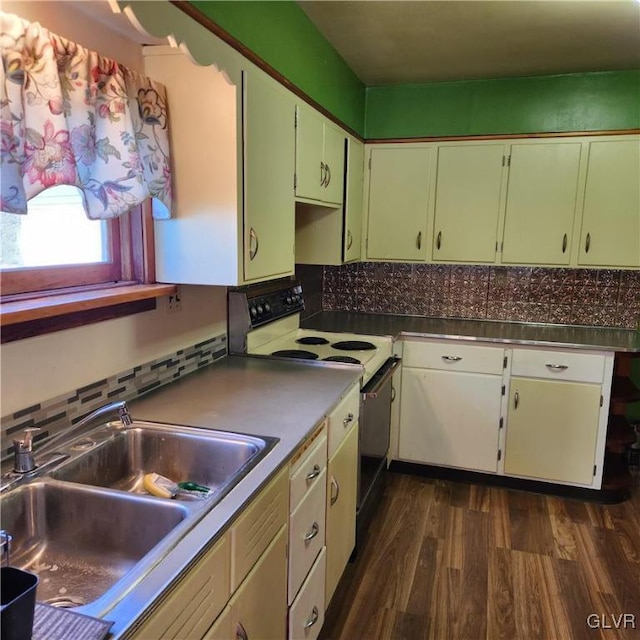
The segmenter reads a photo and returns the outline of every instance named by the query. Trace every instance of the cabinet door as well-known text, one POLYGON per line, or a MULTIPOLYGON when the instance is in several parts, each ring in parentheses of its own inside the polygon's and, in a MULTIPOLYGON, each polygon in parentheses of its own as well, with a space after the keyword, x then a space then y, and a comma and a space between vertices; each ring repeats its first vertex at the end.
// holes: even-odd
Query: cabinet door
POLYGON ((244 87, 244 209, 245 240, 244 273, 247 281, 294 273, 295 209, 293 183, 295 156, 295 106, 270 78, 244 73, 243 77, 244 87))
POLYGON ((218 617, 212 626, 205 635, 202 640, 229 640, 233 638, 234 632, 232 626, 231 611, 231 607, 227 606, 224 610, 218 617))
POLYGON ((320 116, 309 108, 302 105, 296 105, 297 112, 295 166, 296 179, 295 196, 320 201, 323 197, 325 175, 323 155, 324 133, 324 123, 320 116))
POLYGON ((506 440, 504 474, 586 485, 590 485, 593 481, 595 453, 599 419, 601 386, 593 384, 551 381, 512 377, 511 382, 506 440))
POLYGON ((434 147, 408 148, 380 148, 372 149, 370 170, 366 251, 366 257, 371 259, 424 261, 427 255, 426 240, 427 218, 431 176, 434 154, 434 147))
POLYGON ((576 208, 579 169, 582 144, 578 143, 550 143, 512 145, 511 151, 503 243, 502 263, 565 265, 569 264, 572 232, 576 208))
POLYGON ((612 141, 596 141, 589 143, 589 152, 579 256, 579 264, 593 266, 640 266, 640 139, 612 141))
POLYGON ((353 138, 348 139, 348 160, 346 178, 346 199, 344 205, 343 258, 344 262, 348 262, 360 259, 363 198, 364 154, 364 145, 353 138))
POLYGON ((355 545, 355 525, 357 490, 358 448, 358 427, 357 423, 352 428, 328 463, 326 519, 326 544, 327 550, 325 596, 325 606, 328 607, 336 587, 341 577, 355 545))
POLYGON ((433 260, 446 261, 466 261, 490 263, 495 262, 497 233, 505 146, 501 144, 486 144, 443 147, 438 148, 434 233, 433 260))
POLYGON ((237 637, 253 640, 281 639, 286 637, 287 629, 287 530, 284 526, 249 574, 236 593, 230 601, 232 628, 237 637))
POLYGON ((344 193, 345 138, 341 131, 325 123, 324 128, 324 135, 323 156, 325 167, 325 178, 324 189, 322 197, 323 201, 339 206, 343 203, 344 193))
POLYGON ((495 375, 403 368, 400 415, 399 457, 404 460, 491 472, 497 472, 499 426, 502 394, 502 377, 495 375))

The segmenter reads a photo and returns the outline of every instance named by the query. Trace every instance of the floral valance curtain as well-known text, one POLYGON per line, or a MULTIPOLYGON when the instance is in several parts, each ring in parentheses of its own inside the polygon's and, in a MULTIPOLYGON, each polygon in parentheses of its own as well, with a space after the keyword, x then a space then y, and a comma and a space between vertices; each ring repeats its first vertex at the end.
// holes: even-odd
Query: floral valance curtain
POLYGON ((38 23, 30 23, 16 16, 1 12, 0 43, 3 61, 0 103, 1 129, 1 211, 27 214, 27 201, 48 187, 62 184, 78 186, 83 193, 87 216, 93 219, 113 218, 127 212, 152 195, 162 204, 153 208, 155 217, 169 217, 171 206, 171 181, 166 94, 163 86, 94 52, 49 32, 38 23))

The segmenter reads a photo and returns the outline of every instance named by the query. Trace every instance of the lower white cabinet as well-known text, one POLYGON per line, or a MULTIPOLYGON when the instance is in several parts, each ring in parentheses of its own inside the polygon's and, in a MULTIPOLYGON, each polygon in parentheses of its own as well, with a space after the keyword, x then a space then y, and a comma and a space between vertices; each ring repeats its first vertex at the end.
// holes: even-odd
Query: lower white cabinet
POLYGON ((402 460, 469 469, 496 473, 498 466, 499 436, 502 377, 494 375, 409 368, 404 368, 402 380, 399 455, 402 460))
POLYGON ((509 418, 506 440, 504 469, 506 474, 577 484, 590 485, 596 472, 595 461, 600 409, 601 388, 599 384, 594 384, 522 378, 512 378, 509 403, 509 418))
POLYGON ((328 462, 326 517, 326 544, 327 548, 325 602, 325 606, 328 607, 337 585, 343 573, 355 545, 356 524, 355 522, 357 495, 358 467, 358 422, 351 427, 339 446, 328 462))

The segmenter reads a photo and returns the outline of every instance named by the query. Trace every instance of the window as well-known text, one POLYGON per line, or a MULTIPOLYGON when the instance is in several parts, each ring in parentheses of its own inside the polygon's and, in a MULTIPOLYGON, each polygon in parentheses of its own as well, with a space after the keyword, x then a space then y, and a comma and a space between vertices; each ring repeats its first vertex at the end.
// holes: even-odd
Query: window
POLYGON ((88 220, 83 207, 82 194, 76 187, 61 185, 46 189, 28 203, 28 215, 18 215, 4 212, 0 213, 0 267, 2 274, 2 296, 38 292, 72 286, 89 285, 123 280, 127 274, 123 273, 123 251, 129 248, 123 246, 121 236, 121 225, 128 221, 128 215, 121 220, 88 220))

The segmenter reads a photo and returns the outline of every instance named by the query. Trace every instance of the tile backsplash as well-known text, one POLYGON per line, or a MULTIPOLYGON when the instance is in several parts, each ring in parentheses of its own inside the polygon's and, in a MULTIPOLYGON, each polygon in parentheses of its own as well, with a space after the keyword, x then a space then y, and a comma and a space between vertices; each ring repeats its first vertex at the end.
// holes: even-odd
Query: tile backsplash
POLYGON ((302 280, 307 305, 306 316, 322 309, 421 316, 448 317, 612 327, 634 329, 640 319, 640 271, 521 267, 444 265, 378 262, 366 262, 335 266, 298 266, 297 274, 302 280))
POLYGON ((110 402, 125 400, 132 400, 207 365, 225 356, 227 352, 227 338, 224 334, 193 345, 149 362, 142 364, 104 379, 96 381, 62 395, 47 400, 5 416, 1 417, 1 457, 5 456, 12 448, 12 439, 28 427, 37 427, 41 428, 35 439, 36 441, 67 428, 95 409, 110 402))

